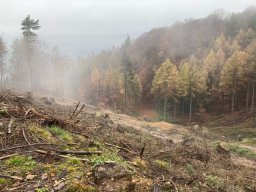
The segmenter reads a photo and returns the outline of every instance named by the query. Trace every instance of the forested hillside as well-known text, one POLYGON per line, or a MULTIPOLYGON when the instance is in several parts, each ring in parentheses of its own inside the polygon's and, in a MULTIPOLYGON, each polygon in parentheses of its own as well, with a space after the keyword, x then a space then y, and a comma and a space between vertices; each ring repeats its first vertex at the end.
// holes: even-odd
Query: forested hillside
POLYGON ((60 53, 57 48, 52 48, 40 40, 40 36, 37 36, 37 31, 41 28, 39 20, 33 20, 29 16, 22 20, 21 26, 23 36, 15 40, 8 49, 4 42, 4 38, 0 38, 1 88, 13 88, 17 90, 30 90, 54 96, 79 99, 87 103, 122 111, 126 113, 136 113, 140 107, 147 106, 157 111, 162 119, 174 121, 183 117, 188 117, 189 121, 196 111, 218 112, 231 112, 241 109, 245 109, 249 112, 253 112, 255 100, 256 60, 256 7, 250 7, 240 13, 227 13, 223 11, 216 11, 205 18, 177 22, 169 27, 158 28, 145 33, 133 40, 128 36, 122 45, 96 54, 92 54, 87 57, 71 58, 60 53), (27 24, 32 26, 31 31, 27 31, 27 24))
POLYGON ((90 56, 84 60, 84 74, 81 78, 81 82, 80 86, 86 100, 93 104, 98 104, 100 103, 113 108, 129 111, 136 111, 140 103, 142 105, 149 101, 154 102, 157 110, 166 118, 165 112, 168 112, 168 118, 193 113, 193 111, 201 110, 211 112, 219 111, 230 112, 240 109, 245 109, 252 112, 254 108, 256 45, 256 7, 251 7, 240 13, 228 14, 222 11, 217 11, 205 18, 174 23, 174 26, 155 29, 143 34, 133 41, 128 36, 126 40, 120 48, 115 48, 96 54, 90 56))

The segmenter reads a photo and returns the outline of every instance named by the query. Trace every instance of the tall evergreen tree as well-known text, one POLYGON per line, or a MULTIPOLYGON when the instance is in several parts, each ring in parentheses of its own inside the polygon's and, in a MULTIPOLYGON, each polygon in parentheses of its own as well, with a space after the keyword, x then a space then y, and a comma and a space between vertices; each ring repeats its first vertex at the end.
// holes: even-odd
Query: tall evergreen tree
MULTIPOLYGON (((248 60, 246 69, 248 73, 246 75, 247 78, 249 78, 249 83, 250 81, 252 85, 252 89, 251 106, 251 113, 253 112, 255 96, 255 92, 256 78, 256 40, 254 40, 247 48, 246 50, 248 54, 248 60)), ((247 102, 247 109, 248 107, 248 100, 247 102)))
POLYGON ((235 51, 232 56, 228 59, 223 68, 221 76, 221 86, 223 91, 225 92, 229 92, 231 96, 231 112, 235 111, 234 110, 234 106, 235 98, 237 93, 238 87, 242 85, 244 81, 244 79, 243 72, 245 63, 247 58, 247 54, 245 52, 239 51, 235 51))
POLYGON ((29 66, 30 76, 31 90, 33 90, 33 72, 31 60, 31 43, 34 41, 37 34, 32 31, 34 31, 39 29, 40 28, 39 24, 39 20, 35 20, 30 18, 30 15, 28 15, 23 21, 22 19, 21 26, 22 26, 21 29, 23 32, 24 38, 26 39, 27 47, 27 61, 29 66))
POLYGON ((206 75, 205 71, 201 70, 200 69, 196 63, 184 63, 181 68, 179 75, 178 86, 178 91, 180 96, 184 98, 189 98, 189 123, 190 125, 192 114, 193 98, 197 96, 196 95, 200 94, 204 92, 206 88, 206 75))
POLYGON ((154 79, 153 79, 151 92, 157 97, 160 99, 163 99, 160 97, 163 97, 164 101, 164 120, 166 120, 167 104, 169 98, 171 98, 175 100, 177 96, 177 89, 178 71, 176 65, 175 65, 168 59, 166 59, 165 62, 162 63, 159 68, 156 72, 154 79))

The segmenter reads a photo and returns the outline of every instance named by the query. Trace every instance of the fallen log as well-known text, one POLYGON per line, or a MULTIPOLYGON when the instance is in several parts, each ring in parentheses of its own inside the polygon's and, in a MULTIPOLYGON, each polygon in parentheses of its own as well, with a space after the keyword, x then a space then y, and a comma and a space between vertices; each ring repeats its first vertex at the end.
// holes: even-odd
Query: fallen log
POLYGON ((22 126, 22 133, 25 140, 28 145, 32 144, 28 141, 28 140, 25 133, 25 130, 22 126))
POLYGON ((67 154, 82 155, 89 155, 98 154, 98 155, 102 154, 102 151, 60 151, 56 150, 57 153, 62 154, 67 154))
POLYGON ((0 160, 8 159, 9 158, 17 155, 19 154, 16 153, 12 154, 0 157, 0 160))
POLYGON ((90 160, 84 158, 70 157, 72 156, 61 155, 46 151, 40 150, 35 150, 35 152, 42 154, 56 156, 69 159, 82 161, 83 162, 90 162, 90 160))
POLYGON ((15 179, 13 180, 23 181, 23 178, 22 177, 14 176, 4 175, 0 175, 0 178, 15 179))
POLYGON ((51 145, 55 145, 60 146, 59 144, 49 143, 35 143, 31 144, 23 145, 11 147, 10 148, 0 149, 0 152, 4 152, 17 149, 22 148, 24 148, 36 146, 40 146, 49 145, 47 146, 51 145))
POLYGON ((29 116, 27 115, 31 114, 38 118, 42 119, 42 124, 45 125, 51 126, 52 125, 57 125, 61 127, 75 127, 75 124, 74 126, 73 122, 65 120, 60 119, 52 116, 48 114, 45 114, 41 112, 39 112, 34 109, 29 109, 29 110, 25 112, 25 116, 29 116))

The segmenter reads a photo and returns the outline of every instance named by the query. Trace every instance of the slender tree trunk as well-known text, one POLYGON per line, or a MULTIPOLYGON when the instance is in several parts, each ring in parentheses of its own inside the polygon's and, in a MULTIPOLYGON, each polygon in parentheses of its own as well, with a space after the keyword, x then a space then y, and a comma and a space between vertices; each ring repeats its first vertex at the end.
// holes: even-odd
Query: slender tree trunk
POLYGON ((0 68, 1 72, 1 90, 3 87, 3 73, 4 75, 3 70, 3 57, 4 56, 0 55, 0 63, 1 67, 0 65, 1 69, 0 68))
POLYGON ((233 81, 232 85, 233 83, 232 88, 232 94, 231 109, 232 114, 234 110, 235 95, 236 93, 236 71, 234 68, 233 75, 233 81))
POLYGON ((231 111, 233 114, 234 108, 234 104, 235 94, 235 90, 232 90, 232 94, 231 105, 231 111))
POLYGON ((222 94, 222 101, 223 109, 225 106, 225 97, 223 92, 222 94))
POLYGON ((27 50, 27 57, 28 61, 27 59, 29 67, 30 72, 29 70, 30 76, 30 85, 31 91, 33 91, 33 87, 32 72, 32 68, 30 54, 29 39, 28 38, 30 37, 26 36, 27 50))
POLYGON ((174 106, 173 107, 173 121, 176 117, 176 103, 174 98, 173 103, 174 106))
POLYGON ((250 88, 249 83, 247 83, 247 87, 246 96, 246 111, 248 111, 249 103, 249 86, 250 88))
POLYGON ((189 126, 191 122, 192 110, 192 92, 190 95, 190 105, 189 118, 189 126))
POLYGON ((124 84, 125 82, 125 86, 124 101, 124 111, 126 114, 127 102, 127 62, 125 62, 125 80, 124 84))
POLYGON ((164 121, 166 121, 166 115, 167 101, 167 95, 165 93, 164 106, 164 121))
POLYGON ((98 103, 100 103, 101 99, 101 73, 100 69, 98 69, 99 73, 98 89, 99 91, 98 94, 98 103))
POLYGON ((182 98, 182 121, 184 117, 184 98, 182 98))
POLYGON ((252 113, 253 112, 254 104, 255 90, 255 86, 256 78, 254 74, 253 86, 252 89, 252 98, 251 105, 251 109, 250 113, 252 113))
POLYGON ((159 97, 158 100, 158 108, 159 120, 161 116, 161 105, 159 97))

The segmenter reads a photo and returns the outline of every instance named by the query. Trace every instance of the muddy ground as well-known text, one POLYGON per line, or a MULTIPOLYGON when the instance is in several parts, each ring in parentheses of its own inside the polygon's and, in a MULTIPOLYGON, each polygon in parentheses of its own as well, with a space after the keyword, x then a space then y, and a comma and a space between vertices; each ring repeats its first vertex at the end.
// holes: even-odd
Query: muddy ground
POLYGON ((144 192, 178 191, 256 191, 256 155, 254 146, 247 143, 231 142, 220 134, 218 140, 212 136, 212 129, 199 126, 186 127, 179 125, 173 125, 163 122, 149 122, 124 115, 105 110, 100 110, 95 107, 73 102, 58 104, 59 100, 42 97, 32 97, 27 94, 20 94, 9 91, 2 91, 0 97, 0 191, 34 191, 38 192, 57 191, 133 191, 144 192))

